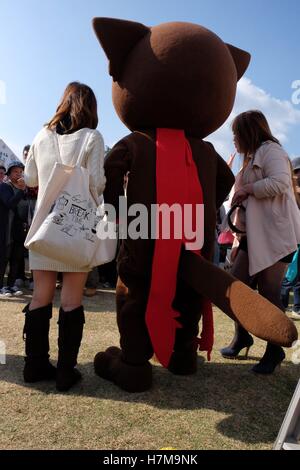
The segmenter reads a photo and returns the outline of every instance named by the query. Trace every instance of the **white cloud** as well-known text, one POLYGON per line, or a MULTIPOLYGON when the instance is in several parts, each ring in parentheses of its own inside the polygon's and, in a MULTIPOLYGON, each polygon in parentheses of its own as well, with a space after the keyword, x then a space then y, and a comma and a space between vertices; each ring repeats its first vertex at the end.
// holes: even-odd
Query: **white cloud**
POLYGON ((237 94, 233 110, 229 118, 221 128, 209 136, 207 140, 211 141, 220 155, 227 160, 230 154, 235 150, 232 139, 231 123, 235 116, 242 112, 252 109, 259 109, 264 113, 270 125, 272 132, 280 141, 283 144, 288 141, 289 132, 292 126, 300 123, 300 110, 295 108, 291 102, 280 100, 272 96, 260 88, 254 85, 250 79, 243 77, 238 84, 237 94))

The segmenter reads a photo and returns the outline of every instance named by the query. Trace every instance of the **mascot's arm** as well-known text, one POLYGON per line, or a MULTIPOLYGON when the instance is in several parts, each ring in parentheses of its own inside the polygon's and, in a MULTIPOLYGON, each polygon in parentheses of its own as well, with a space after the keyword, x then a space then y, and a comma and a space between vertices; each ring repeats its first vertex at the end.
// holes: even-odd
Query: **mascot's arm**
POLYGON ((116 144, 106 157, 104 167, 106 179, 106 185, 104 193, 104 202, 113 205, 116 211, 118 215, 118 205, 120 196, 124 195, 124 178, 127 173, 130 169, 131 164, 130 159, 130 154, 127 145, 122 140, 116 144))
POLYGON ((297 338, 297 330, 294 324, 281 310, 257 293, 225 271, 217 267, 202 257, 195 254, 190 251, 183 250, 181 255, 179 271, 179 275, 194 289, 199 293, 210 300, 226 314, 235 321, 238 321, 247 331, 264 340, 283 346, 289 347, 297 338))

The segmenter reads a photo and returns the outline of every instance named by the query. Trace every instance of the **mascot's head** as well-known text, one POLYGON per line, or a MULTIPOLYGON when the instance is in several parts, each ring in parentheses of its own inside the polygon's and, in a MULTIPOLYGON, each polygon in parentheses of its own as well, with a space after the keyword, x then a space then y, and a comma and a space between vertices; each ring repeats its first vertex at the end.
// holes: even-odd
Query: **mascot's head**
POLYGON ((246 52, 225 43, 214 33, 203 27, 192 23, 178 22, 165 23, 151 28, 136 22, 106 18, 94 18, 93 25, 97 36, 109 60, 109 72, 113 79, 113 103, 120 118, 130 130, 157 128, 165 128, 184 129, 188 135, 203 138, 217 129, 223 124, 231 112, 235 100, 237 82, 243 75, 250 61, 250 55, 246 52))

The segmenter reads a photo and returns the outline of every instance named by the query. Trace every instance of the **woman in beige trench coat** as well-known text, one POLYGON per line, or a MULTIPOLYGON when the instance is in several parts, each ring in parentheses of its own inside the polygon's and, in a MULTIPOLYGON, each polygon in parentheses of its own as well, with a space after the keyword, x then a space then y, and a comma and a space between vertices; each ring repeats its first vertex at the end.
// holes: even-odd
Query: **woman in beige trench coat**
MULTIPOLYGON (((300 243, 300 215, 293 188, 291 167, 288 155, 281 146, 279 142, 272 134, 265 116, 259 111, 247 111, 237 116, 232 125, 235 146, 238 152, 244 155, 244 165, 237 178, 238 184, 232 199, 232 204, 242 204, 245 209, 245 234, 241 237, 238 249, 231 271, 234 276, 248 285, 256 285, 260 294, 264 296, 275 305, 284 311, 280 297, 281 286, 287 266, 300 243)), ((252 369, 255 373, 270 374, 284 360, 285 354, 282 348, 269 342, 263 357, 252 369)), ((221 350, 222 356, 226 358, 236 357, 242 349, 246 348, 246 356, 253 343, 253 337, 237 323, 234 338, 229 346, 221 350)))

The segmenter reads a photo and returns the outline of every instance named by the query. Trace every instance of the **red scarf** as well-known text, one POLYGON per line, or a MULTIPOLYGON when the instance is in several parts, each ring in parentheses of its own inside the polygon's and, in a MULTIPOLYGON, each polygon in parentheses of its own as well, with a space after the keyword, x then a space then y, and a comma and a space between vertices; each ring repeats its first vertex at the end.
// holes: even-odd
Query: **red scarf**
MULTIPOLYGON (((146 313, 146 322, 155 354, 164 367, 168 366, 174 347, 176 330, 182 326, 176 319, 181 315, 172 308, 172 304, 176 292, 177 276, 179 261, 182 245, 186 242, 183 229, 181 239, 174 239, 173 227, 171 223, 170 239, 163 239, 158 235, 155 244, 151 285, 146 313)), ((166 204, 170 207, 175 203, 180 205, 183 211, 183 204, 203 204, 203 197, 202 188, 198 176, 197 168, 192 157, 192 152, 183 130, 165 129, 159 128, 157 132, 156 141, 156 169, 157 205, 166 204)), ((203 310, 203 326, 201 339, 197 339, 201 351, 207 351, 209 361, 213 343, 213 320, 211 303, 205 300, 203 310)), ((196 253, 200 255, 200 249, 196 253)))

